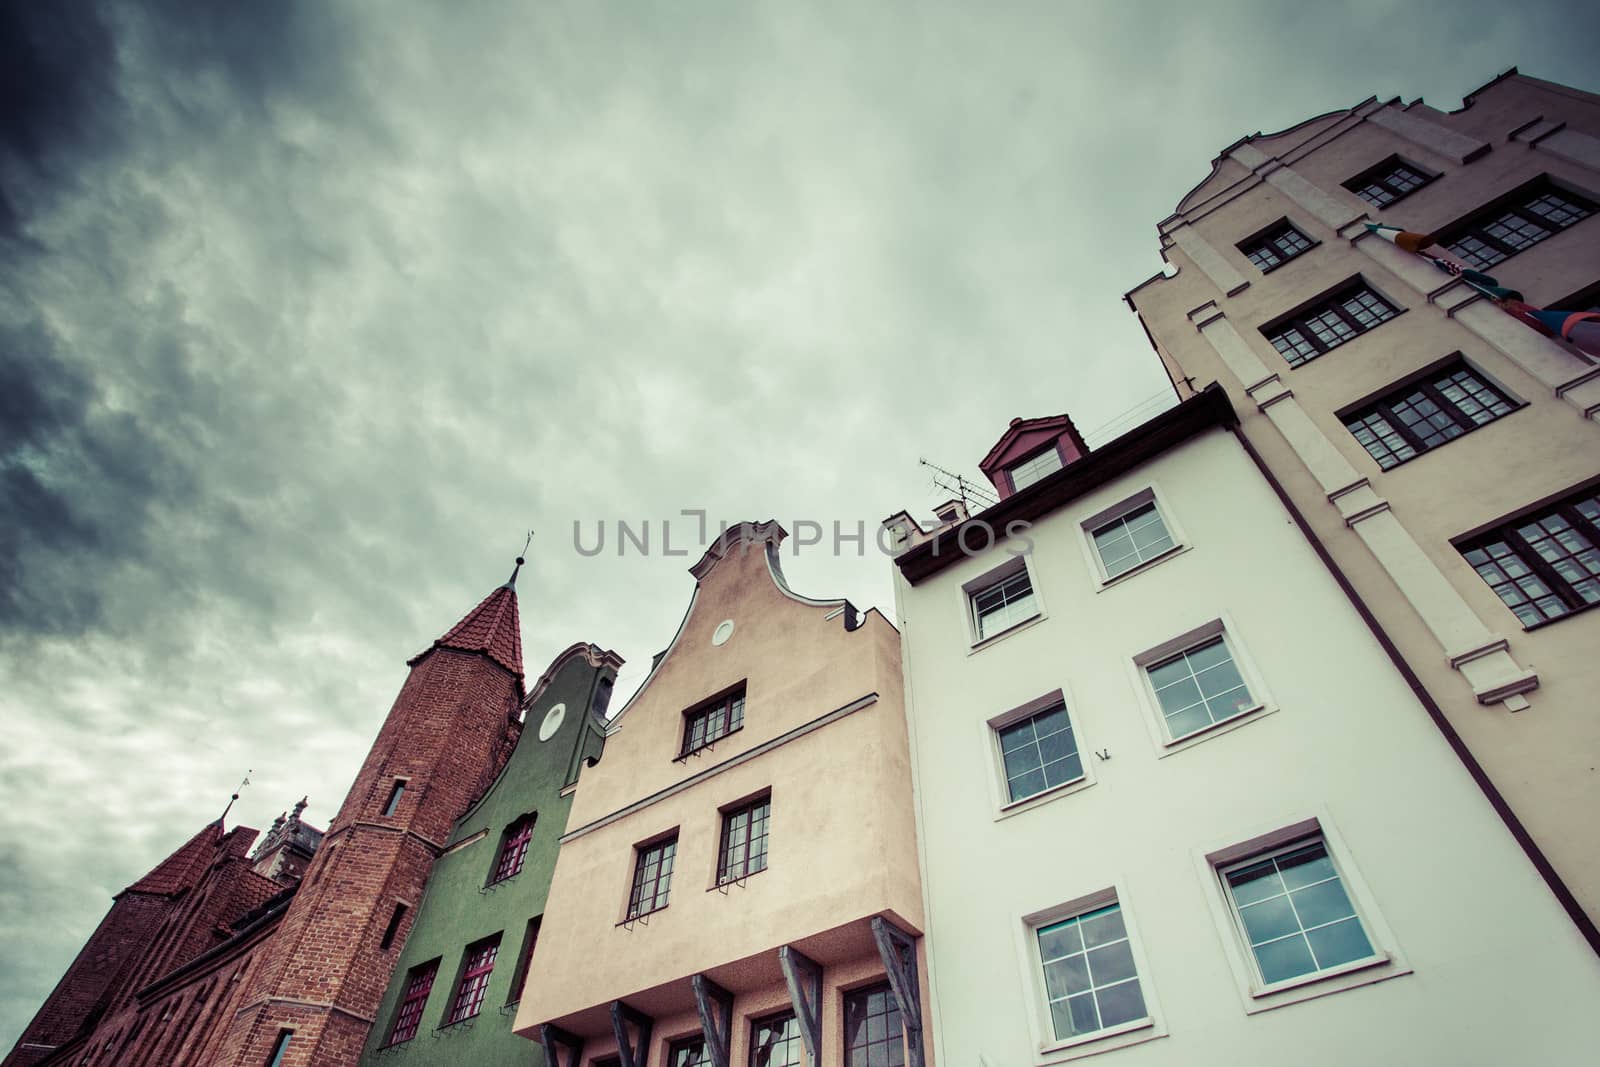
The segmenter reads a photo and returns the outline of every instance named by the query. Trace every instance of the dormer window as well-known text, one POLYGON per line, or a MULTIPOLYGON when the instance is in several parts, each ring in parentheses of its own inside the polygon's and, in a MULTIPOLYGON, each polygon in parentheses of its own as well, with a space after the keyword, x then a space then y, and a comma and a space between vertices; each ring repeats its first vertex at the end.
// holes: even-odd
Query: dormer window
POLYGON ((1059 452, 1053 442, 1049 447, 1010 467, 1008 471, 1014 491, 1019 491, 1062 469, 1063 463, 1059 452))
POLYGON ((680 758, 691 754, 742 728, 745 699, 745 686, 741 682, 736 688, 704 704, 685 713, 685 724, 680 758))

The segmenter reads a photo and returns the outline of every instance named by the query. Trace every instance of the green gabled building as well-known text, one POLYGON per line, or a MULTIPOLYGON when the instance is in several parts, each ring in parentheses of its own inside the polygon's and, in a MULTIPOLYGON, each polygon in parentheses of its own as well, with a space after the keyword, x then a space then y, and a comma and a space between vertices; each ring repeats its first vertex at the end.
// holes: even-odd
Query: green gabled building
POLYGON ((605 741, 605 713, 622 659, 615 653, 581 642, 559 654, 522 701, 523 727, 503 768, 481 797, 458 819, 435 865, 412 921, 398 914, 386 934, 402 944, 360 1063, 386 1067, 453 1064, 502 1065, 543 1064, 543 1047, 513 1033, 511 1026, 538 933, 573 790, 582 767, 599 759, 605 741))

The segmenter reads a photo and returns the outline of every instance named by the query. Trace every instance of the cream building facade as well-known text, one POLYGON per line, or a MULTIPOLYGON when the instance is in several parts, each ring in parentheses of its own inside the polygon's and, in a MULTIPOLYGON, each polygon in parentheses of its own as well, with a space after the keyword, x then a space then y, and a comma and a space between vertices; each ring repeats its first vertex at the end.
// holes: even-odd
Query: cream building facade
POLYGON ((779 567, 784 530, 770 523, 743 523, 724 534, 692 569, 696 588, 680 631, 610 727, 602 759, 580 774, 515 1025, 517 1032, 543 1042, 550 1067, 695 1067, 929 1064, 923 1042, 922 917, 898 633, 876 609, 861 613, 844 600, 814 600, 790 591, 779 567))
POLYGON ((1469 95, 1458 112, 1371 99, 1274 134, 1248 137, 1224 150, 1207 176, 1158 227, 1167 270, 1127 293, 1182 399, 1218 381, 1241 413, 1242 430, 1395 647, 1498 807, 1585 937, 1600 952, 1600 720, 1593 700, 1600 683, 1600 592, 1600 364, 1568 344, 1538 334, 1430 263, 1367 232, 1369 220, 1437 236, 1440 245, 1540 307, 1591 310, 1600 294, 1600 97, 1511 72, 1469 95))
POLYGON ((941 1062, 994 1067, 1058 1063, 1104 1054, 1104 1062, 1147 1065, 1229 1063, 1569 1064, 1587 1061, 1595 1048, 1587 1009, 1600 993, 1600 965, 1244 446, 1224 392, 1214 387, 1086 456, 1065 419, 1016 422, 991 455, 1000 502, 975 517, 950 504, 930 531, 903 513, 891 518, 926 901, 930 1015, 941 1062))

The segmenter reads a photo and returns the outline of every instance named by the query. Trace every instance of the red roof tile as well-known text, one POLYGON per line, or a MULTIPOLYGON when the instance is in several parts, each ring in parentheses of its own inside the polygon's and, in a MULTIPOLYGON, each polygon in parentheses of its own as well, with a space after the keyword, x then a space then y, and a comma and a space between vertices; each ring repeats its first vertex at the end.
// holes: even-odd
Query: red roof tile
MULTIPOLYGON (((496 589, 444 636, 435 641, 432 648, 447 648, 460 651, 482 653, 514 674, 519 680, 523 678, 518 603, 514 588, 509 583, 496 589)), ((425 652, 408 661, 414 665, 425 652)))
POLYGON ((210 823, 139 880, 127 887, 126 892, 173 895, 191 888, 197 883, 215 857, 217 846, 222 843, 224 833, 222 823, 218 820, 210 823))

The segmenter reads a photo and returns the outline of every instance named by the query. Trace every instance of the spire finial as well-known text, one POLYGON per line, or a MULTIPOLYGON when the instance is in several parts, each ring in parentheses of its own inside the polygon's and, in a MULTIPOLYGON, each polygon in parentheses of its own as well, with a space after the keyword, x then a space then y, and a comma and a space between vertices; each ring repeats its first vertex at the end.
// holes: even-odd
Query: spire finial
POLYGON ((530 529, 527 533, 523 552, 516 557, 513 573, 505 584, 504 588, 515 590, 515 583, 521 567, 525 562, 525 555, 531 543, 534 532, 530 529))
POLYGON ((250 784, 248 774, 253 773, 253 769, 248 769, 245 776, 231 797, 223 812, 219 817, 217 821, 221 824, 229 812, 234 803, 239 799, 241 790, 250 784))
POLYGON ((291 819, 296 822, 299 822, 303 812, 308 805, 308 797, 303 796, 296 804, 293 809, 293 813, 291 819))

